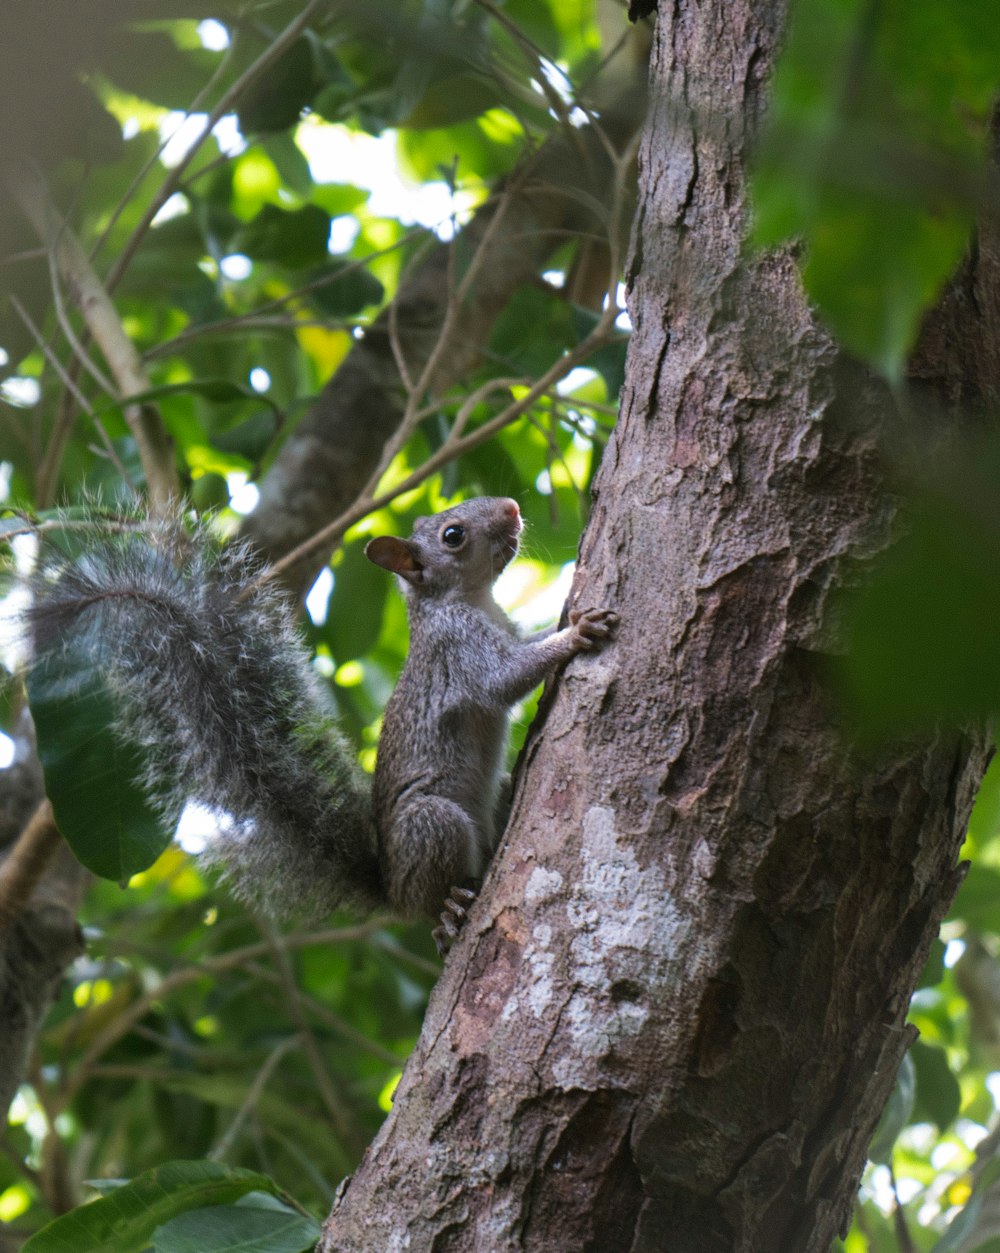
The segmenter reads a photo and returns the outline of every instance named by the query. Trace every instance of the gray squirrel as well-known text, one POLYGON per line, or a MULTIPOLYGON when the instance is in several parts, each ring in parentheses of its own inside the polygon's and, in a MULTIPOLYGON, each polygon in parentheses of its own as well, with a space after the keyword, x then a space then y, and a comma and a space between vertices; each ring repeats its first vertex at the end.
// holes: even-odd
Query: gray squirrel
POLYGON ((151 543, 143 534, 112 535, 74 560, 62 560, 39 582, 29 618, 35 655, 44 657, 71 639, 97 651, 115 695, 117 735, 141 747, 147 764, 145 788, 166 817, 193 798, 229 817, 206 853, 242 898, 261 903, 273 913, 321 913, 343 905, 363 913, 387 905, 398 917, 442 916, 435 938, 442 952, 457 933, 507 818, 502 769, 510 707, 568 658, 606 642, 618 617, 606 609, 570 613, 570 625, 522 639, 492 596, 492 584, 518 551, 522 520, 514 499, 476 498, 416 522, 410 540, 383 535, 366 545, 368 559, 398 576, 407 601, 411 645, 405 667, 385 710, 374 775, 369 781, 339 731, 285 599, 261 580, 249 554, 234 544, 215 552, 198 543, 151 543))

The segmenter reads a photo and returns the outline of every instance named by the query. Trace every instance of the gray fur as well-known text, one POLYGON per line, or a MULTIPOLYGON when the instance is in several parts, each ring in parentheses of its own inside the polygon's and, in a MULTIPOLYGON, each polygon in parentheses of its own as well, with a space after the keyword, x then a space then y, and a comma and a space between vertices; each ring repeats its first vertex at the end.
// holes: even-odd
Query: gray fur
POLYGON ((407 601, 410 626, 410 648, 406 666, 386 707, 374 781, 373 797, 387 894, 392 908, 401 913, 437 913, 453 885, 480 880, 502 832, 500 796, 510 708, 564 661, 607 637, 614 616, 601 612, 585 614, 572 627, 523 640, 493 598, 491 585, 517 551, 521 520, 514 500, 480 497, 418 522, 405 551, 383 553, 380 540, 368 545, 372 558, 398 572, 407 601), (448 530, 457 524, 466 531, 466 543, 453 551, 442 540, 448 530))

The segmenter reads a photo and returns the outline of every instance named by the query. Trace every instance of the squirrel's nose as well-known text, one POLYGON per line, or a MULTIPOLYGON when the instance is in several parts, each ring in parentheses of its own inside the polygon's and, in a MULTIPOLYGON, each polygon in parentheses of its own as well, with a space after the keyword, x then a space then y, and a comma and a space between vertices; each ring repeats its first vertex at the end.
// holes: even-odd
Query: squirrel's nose
POLYGON ((520 518, 520 512, 518 502, 511 498, 504 498, 501 502, 501 508, 502 512, 512 518, 520 518))

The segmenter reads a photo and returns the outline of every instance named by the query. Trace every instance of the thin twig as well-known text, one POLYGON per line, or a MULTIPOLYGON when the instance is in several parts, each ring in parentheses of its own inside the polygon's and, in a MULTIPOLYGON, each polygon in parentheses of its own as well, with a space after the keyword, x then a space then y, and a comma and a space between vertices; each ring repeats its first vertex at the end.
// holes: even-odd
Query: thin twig
MULTIPOLYGON (((308 996, 299 988, 300 1001, 322 1025, 359 1050, 366 1053, 391 1066, 402 1067, 405 1058, 366 1036, 315 998, 308 996)), ((281 987, 284 976, 257 963, 248 963, 246 968, 257 979, 281 987)), ((434 978, 440 973, 440 968, 432 968, 430 972, 434 978)))
POLYGON ((900 1253, 916 1253, 916 1247, 909 1229, 905 1211, 899 1195, 896 1176, 892 1163, 890 1161, 889 1168, 890 1179, 894 1202, 893 1219, 893 1225, 900 1253))
POLYGON ((509 32, 513 41, 525 55, 525 59, 536 72, 536 82, 539 89, 544 95, 552 112, 562 126, 569 127, 569 110, 565 101, 549 80, 545 72, 546 64, 558 70, 549 57, 544 54, 543 50, 526 35, 517 23, 499 9, 489 0, 475 0, 476 4, 490 15, 509 32))
MULTIPOLYGON (((79 365, 91 376, 101 390, 112 399, 115 395, 115 389, 112 382, 92 359, 77 335, 67 315, 62 295, 57 258, 58 241, 53 241, 49 248, 47 257, 54 310, 60 327, 79 365)), ((67 229, 63 222, 57 229, 61 231, 67 229)))
POLYGON ((349 1109, 336 1089, 308 1018, 295 975, 283 937, 265 921, 261 922, 262 933, 271 940, 271 953, 282 977, 281 992, 284 997, 290 1017, 299 1029, 302 1052, 313 1076, 319 1097, 330 1118, 331 1124, 345 1145, 358 1148, 358 1129, 349 1109))
POLYGON ((457 439, 448 438, 423 464, 390 489, 376 496, 368 489, 345 511, 262 572, 252 587, 276 579, 283 571, 314 552, 335 542, 357 521, 419 485, 446 464, 483 443, 518 418, 559 380, 594 352, 616 339, 614 322, 618 309, 609 305, 591 332, 577 345, 565 354, 531 386, 526 394, 469 434, 457 439))
MULTIPOLYGON (((201 959, 198 965, 185 967, 164 976, 158 983, 123 1010, 96 1035, 71 1077, 67 1078, 58 1095, 58 1109, 65 1109, 89 1079, 91 1068, 97 1060, 147 1014, 153 1005, 178 988, 206 977, 239 967, 257 958, 266 956, 274 950, 268 942, 257 942, 218 956, 201 959)), ((377 919, 362 925, 286 937, 289 948, 315 944, 341 943, 365 938, 380 925, 377 919)))
MULTIPOLYGON (((48 363, 60 379, 66 392, 74 398, 82 411, 86 413, 93 423, 104 446, 104 450, 122 479, 137 498, 139 493, 111 440, 104 425, 87 398, 67 371, 21 302, 12 294, 10 298, 13 306, 35 340, 48 363)), ((50 500, 55 477, 57 457, 51 456, 60 446, 59 431, 55 430, 36 476, 36 497, 42 503, 50 500)))
MULTIPOLYGON (((7 182, 14 197, 40 237, 54 249, 60 271, 72 290, 91 335, 100 348, 114 379, 117 393, 126 396, 147 392, 152 388, 134 343, 126 333, 106 288, 101 283, 77 238, 59 218, 40 175, 33 167, 22 167, 12 172, 7 182)), ((180 494, 171 445, 158 414, 146 404, 126 407, 125 417, 136 443, 149 488, 151 507, 155 514, 171 513, 180 494)))
POLYGON ((494 391, 507 390, 509 391, 518 386, 528 386, 527 381, 522 377, 489 379, 466 397, 456 414, 448 438, 453 440, 460 437, 474 408, 481 403, 494 391))
POLYGON ((223 1135, 207 1155, 208 1160, 216 1161, 223 1160, 234 1142, 249 1114, 254 1108, 259 1100, 270 1077, 285 1054, 302 1042, 300 1036, 292 1035, 281 1041, 271 1052, 258 1072, 243 1101, 223 1135))

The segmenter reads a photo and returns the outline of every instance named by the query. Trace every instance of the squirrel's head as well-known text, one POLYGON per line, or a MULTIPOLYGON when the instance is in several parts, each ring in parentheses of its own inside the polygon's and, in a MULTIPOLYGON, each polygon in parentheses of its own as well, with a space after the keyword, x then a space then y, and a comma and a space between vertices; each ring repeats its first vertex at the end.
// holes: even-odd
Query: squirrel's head
POLYGON ((410 540, 385 535, 371 540, 365 550, 367 557, 376 564, 394 573, 419 594, 442 595, 454 590, 466 598, 488 588, 517 553, 519 535, 523 526, 517 502, 509 498, 482 497, 471 499, 435 515, 416 518, 410 540))

